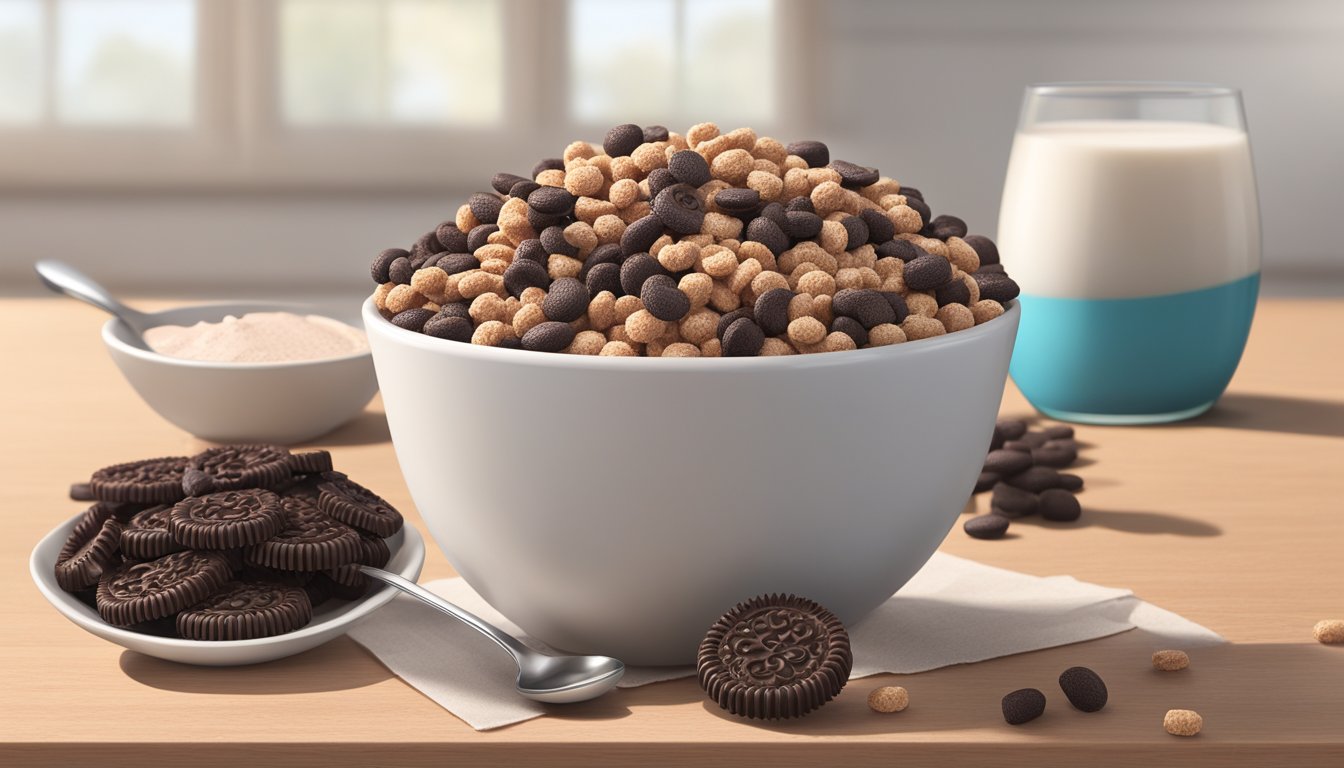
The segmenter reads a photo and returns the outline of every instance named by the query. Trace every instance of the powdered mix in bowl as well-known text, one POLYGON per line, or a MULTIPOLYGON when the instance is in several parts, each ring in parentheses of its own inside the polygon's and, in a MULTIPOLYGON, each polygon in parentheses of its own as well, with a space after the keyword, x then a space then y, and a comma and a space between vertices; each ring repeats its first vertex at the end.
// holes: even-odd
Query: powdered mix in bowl
POLYGON ((286 312, 254 312, 237 317, 230 315, 217 323, 199 322, 191 326, 162 325, 148 329, 143 337, 152 350, 167 356, 201 361, 247 363, 293 362, 340 357, 368 351, 367 339, 361 330, 331 318, 315 315, 302 315, 286 312))

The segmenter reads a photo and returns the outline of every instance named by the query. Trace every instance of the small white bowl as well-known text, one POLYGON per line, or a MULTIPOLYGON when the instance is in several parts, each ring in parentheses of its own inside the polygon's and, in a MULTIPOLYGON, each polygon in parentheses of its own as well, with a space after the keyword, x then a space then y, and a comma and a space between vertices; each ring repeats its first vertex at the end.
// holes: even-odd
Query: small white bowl
MULTIPOLYGON (((281 363, 238 363, 195 361, 160 354, 135 345, 133 332, 115 317, 103 325, 102 338, 116 365, 143 400, 165 419, 199 438, 218 443, 260 442, 286 444, 303 442, 327 433, 356 416, 378 391, 371 355, 365 352, 335 358, 281 363)), ((218 322, 228 315, 240 315, 250 312, 284 311, 299 314, 331 314, 305 305, 254 303, 199 304, 153 314, 163 324, 190 325, 200 321, 218 322)), ((334 318, 358 328, 364 324, 358 316, 336 314, 334 318)))
POLYGON ((611 655, 634 665, 690 664, 708 626, 737 602, 767 592, 791 592, 819 601, 851 625, 887 599, 927 561, 961 513, 983 464, 1002 395, 1020 312, 1015 302, 1002 317, 962 332, 882 348, 799 356, 725 359, 656 359, 576 356, 474 346, 406 331, 383 319, 369 300, 363 311, 394 446, 413 499, 436 542, 472 588, 531 636, 568 651, 611 655))
MULTIPOLYGON (((301 653, 345 634, 353 625, 390 601, 397 593, 393 587, 382 585, 359 600, 351 601, 332 600, 316 608, 311 622, 303 628, 278 636, 249 640, 206 642, 146 634, 111 625, 102 619, 95 609, 58 586, 54 574, 55 562, 61 548, 80 516, 76 515, 46 535, 35 547, 30 558, 30 573, 40 592, 65 617, 88 632, 130 650, 174 662, 207 666, 234 666, 261 663, 301 653)), ((392 554, 386 569, 414 582, 419 576, 425 557, 424 541, 416 529, 407 525, 386 541, 392 554)))

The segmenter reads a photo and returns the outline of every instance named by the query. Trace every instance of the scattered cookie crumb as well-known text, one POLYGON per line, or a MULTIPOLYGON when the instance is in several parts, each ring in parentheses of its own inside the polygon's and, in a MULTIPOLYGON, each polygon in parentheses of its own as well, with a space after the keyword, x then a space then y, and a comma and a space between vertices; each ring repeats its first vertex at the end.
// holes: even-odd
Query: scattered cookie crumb
POLYGON ((1327 644, 1344 644, 1344 620, 1335 619, 1337 620, 1324 620, 1319 622, 1314 625, 1313 632, 1314 636, 1320 643, 1327 644))
POLYGON ((870 693, 867 700, 868 705, 872 710, 882 713, 891 713, 900 712, 906 709, 909 703, 909 695, 907 690, 900 686, 883 686, 873 689, 870 693))
POLYGON ((1168 711, 1164 717, 1163 724, 1164 729, 1170 734, 1178 736, 1193 736, 1201 732, 1203 721, 1202 716, 1192 710, 1174 709, 1168 711))
POLYGON ((1188 667, 1190 661, 1187 653, 1180 650, 1162 650, 1152 653, 1152 664, 1155 669, 1161 671, 1175 671, 1182 670, 1188 667))

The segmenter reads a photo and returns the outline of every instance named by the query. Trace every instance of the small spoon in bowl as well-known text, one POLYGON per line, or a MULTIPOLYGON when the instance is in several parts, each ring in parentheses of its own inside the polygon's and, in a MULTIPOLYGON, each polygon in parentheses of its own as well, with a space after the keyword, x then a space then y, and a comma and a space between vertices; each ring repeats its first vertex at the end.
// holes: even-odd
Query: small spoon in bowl
POLYGON ((517 692, 530 699, 548 703, 573 703, 593 699, 611 690, 622 677, 625 667, 620 660, 604 656, 549 655, 529 648, 511 636, 478 617, 399 575, 369 566, 360 566, 360 570, 369 576, 392 586, 428 605, 461 621, 497 643, 512 656, 519 668, 516 684, 517 692))
POLYGON ((35 269, 43 284, 54 292, 61 293, 99 308, 117 317, 133 332, 136 345, 145 350, 151 349, 143 338, 146 330, 160 324, 152 315, 130 308, 114 297, 109 291, 79 270, 68 264, 54 260, 41 260, 35 263, 35 269))

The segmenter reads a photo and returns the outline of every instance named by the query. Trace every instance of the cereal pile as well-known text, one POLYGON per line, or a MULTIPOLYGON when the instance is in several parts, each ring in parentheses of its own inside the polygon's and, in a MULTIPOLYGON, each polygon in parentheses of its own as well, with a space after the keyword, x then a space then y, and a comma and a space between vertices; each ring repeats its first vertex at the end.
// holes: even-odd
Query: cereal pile
POLYGON ((103 468, 73 491, 99 500, 79 518, 57 559, 54 574, 60 587, 90 601, 108 624, 196 640, 238 640, 284 634, 310 622, 313 608, 331 598, 350 600, 364 596, 370 581, 358 565, 384 566, 392 555, 385 539, 402 528, 402 516, 385 501, 333 469, 327 451, 292 454, 277 445, 215 447, 194 456, 142 460, 103 468))
POLYGON ((821 141, 780 142, 743 127, 723 134, 714 123, 699 123, 682 135, 658 126, 621 125, 611 129, 600 147, 576 140, 557 158, 541 160, 528 178, 508 173, 495 174, 491 192, 474 193, 451 220, 422 235, 409 249, 386 248, 372 262, 376 307, 394 325, 428 335, 471 344, 587 355, 673 357, 785 355, 883 346, 963 330, 1000 316, 1019 288, 1003 271, 995 244, 952 215, 933 216, 921 193, 869 168, 832 158, 821 141))
POLYGON ((1057 522, 1074 522, 1080 518, 1082 510, 1075 493, 1083 488, 1083 480, 1080 476, 1057 471, 1072 465, 1079 456, 1073 428, 1067 425, 1052 425, 1039 430, 1031 430, 1024 419, 1004 419, 996 423, 990 448, 975 488, 974 493, 991 492, 990 513, 968 519, 963 525, 964 532, 973 537, 983 539, 999 539, 1007 532, 1011 520, 1039 513, 1044 519, 1057 522))

